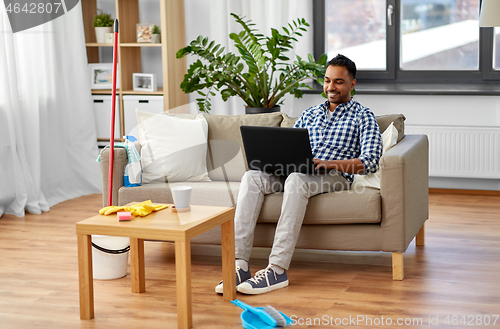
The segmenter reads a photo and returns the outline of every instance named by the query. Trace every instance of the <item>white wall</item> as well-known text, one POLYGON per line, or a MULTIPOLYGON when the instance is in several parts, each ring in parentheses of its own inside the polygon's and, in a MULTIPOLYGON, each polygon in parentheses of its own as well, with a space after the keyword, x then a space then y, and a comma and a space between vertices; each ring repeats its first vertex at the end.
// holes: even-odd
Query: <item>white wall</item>
MULTIPOLYGON (((500 127, 500 96, 457 96, 445 95, 441 96, 431 95, 359 95, 355 96, 356 100, 373 111, 375 115, 402 113, 406 118, 405 125, 469 126, 500 127)), ((444 178, 440 177, 431 177, 429 183, 430 187, 437 188, 500 190, 500 181, 495 179, 444 178)), ((298 116, 306 108, 323 102, 324 98, 319 95, 305 95, 301 99, 294 101, 293 116, 298 116)))
MULTIPOLYGON (((404 114, 406 118, 405 124, 432 125, 471 126, 496 126, 500 127, 500 96, 454 96, 445 95, 441 96, 431 95, 363 95, 359 94, 355 96, 356 100, 373 111, 377 115, 400 113, 404 114)), ((298 115, 306 108, 323 102, 325 99, 319 95, 304 95, 303 99, 295 100, 293 113, 298 115)))

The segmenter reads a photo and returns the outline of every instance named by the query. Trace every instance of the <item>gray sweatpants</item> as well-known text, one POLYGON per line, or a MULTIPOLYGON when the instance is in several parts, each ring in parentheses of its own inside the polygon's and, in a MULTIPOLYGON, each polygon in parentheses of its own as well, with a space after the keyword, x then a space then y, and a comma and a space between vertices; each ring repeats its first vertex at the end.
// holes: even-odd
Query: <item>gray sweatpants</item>
POLYGON ((251 170, 246 172, 242 179, 238 196, 235 217, 235 250, 237 259, 249 260, 254 239, 255 226, 264 200, 264 195, 284 191, 280 217, 277 225, 272 249, 269 259, 269 263, 288 269, 303 221, 309 198, 321 193, 348 189, 349 185, 345 178, 335 171, 320 175, 308 175, 300 173, 291 173, 286 180, 282 177, 260 171, 251 170))

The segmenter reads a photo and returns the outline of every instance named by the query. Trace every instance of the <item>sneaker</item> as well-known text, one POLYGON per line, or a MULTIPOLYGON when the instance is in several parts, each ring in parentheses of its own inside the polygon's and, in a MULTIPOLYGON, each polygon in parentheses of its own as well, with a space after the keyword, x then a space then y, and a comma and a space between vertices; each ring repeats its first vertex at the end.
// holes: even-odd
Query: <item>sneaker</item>
POLYGON ((283 288, 289 285, 286 269, 281 275, 277 274, 271 266, 269 266, 264 269, 257 272, 254 277, 248 280, 237 286, 237 291, 246 294, 260 294, 272 291, 278 289, 283 288))
MULTIPOLYGON (((243 282, 251 278, 250 268, 248 271, 245 271, 238 266, 236 268, 236 286, 237 286, 243 282)), ((219 284, 215 287, 215 292, 219 294, 223 294, 223 281, 221 280, 219 284)))

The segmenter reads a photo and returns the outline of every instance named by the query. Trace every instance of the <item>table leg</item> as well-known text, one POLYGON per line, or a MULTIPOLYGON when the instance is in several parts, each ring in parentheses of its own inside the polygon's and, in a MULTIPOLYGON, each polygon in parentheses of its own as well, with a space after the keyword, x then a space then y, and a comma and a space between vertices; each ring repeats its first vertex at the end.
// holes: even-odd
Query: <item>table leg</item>
POLYGON ((234 215, 230 220, 226 222, 221 225, 221 234, 222 256, 223 286, 223 300, 228 300, 228 301, 236 299, 236 288, 235 265, 235 247, 234 224, 234 215))
POLYGON ((191 261, 190 240, 186 241, 175 241, 176 282, 177 288, 177 304, 178 324, 178 328, 192 328, 192 312, 191 289, 191 261))
POLYGON ((144 239, 130 238, 130 248, 131 270, 131 278, 132 292, 137 293, 141 293, 146 291, 145 282, 145 271, 144 248, 144 239))
POLYGON ((80 314, 80 318, 88 320, 94 318, 94 307, 93 284, 92 255, 92 248, 91 235, 85 235, 77 234, 78 250, 79 283, 80 314))

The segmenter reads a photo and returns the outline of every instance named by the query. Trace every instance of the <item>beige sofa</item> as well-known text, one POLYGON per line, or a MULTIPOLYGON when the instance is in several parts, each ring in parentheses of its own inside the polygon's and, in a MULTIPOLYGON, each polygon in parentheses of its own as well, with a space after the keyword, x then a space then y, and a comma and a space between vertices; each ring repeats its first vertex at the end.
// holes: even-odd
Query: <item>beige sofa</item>
MULTIPOLYGON (((404 115, 389 115, 376 117, 382 132, 393 121, 398 131, 398 143, 380 158, 381 189, 368 188, 358 191, 349 191, 335 192, 318 195, 310 199, 296 248, 307 249, 357 251, 380 251, 393 253, 393 280, 402 280, 404 276, 403 263, 403 254, 412 240, 417 236, 417 246, 424 243, 424 224, 428 217, 428 140, 426 135, 404 135, 404 115)), ((210 182, 198 182, 170 183, 160 182, 145 184, 140 187, 124 188, 122 177, 127 160, 125 149, 116 148, 115 155, 113 197, 113 204, 122 205, 135 201, 151 200, 160 203, 173 203, 169 187, 181 184, 193 186, 191 204, 225 206, 235 205, 241 178, 247 168, 239 130, 240 125, 271 126, 293 126, 295 119, 280 113, 234 116, 207 115, 208 135, 207 167, 209 171, 210 182)), ((282 200, 282 192, 266 196, 257 225, 254 246, 259 247, 268 247, 272 245, 276 223, 279 217, 282 200)), ((106 149, 101 158, 103 190, 103 206, 107 201, 107 192, 109 153, 106 149)), ((220 244, 220 229, 210 231, 196 238, 193 243, 220 244)), ((136 145, 140 150, 140 144, 136 141, 136 145)))

